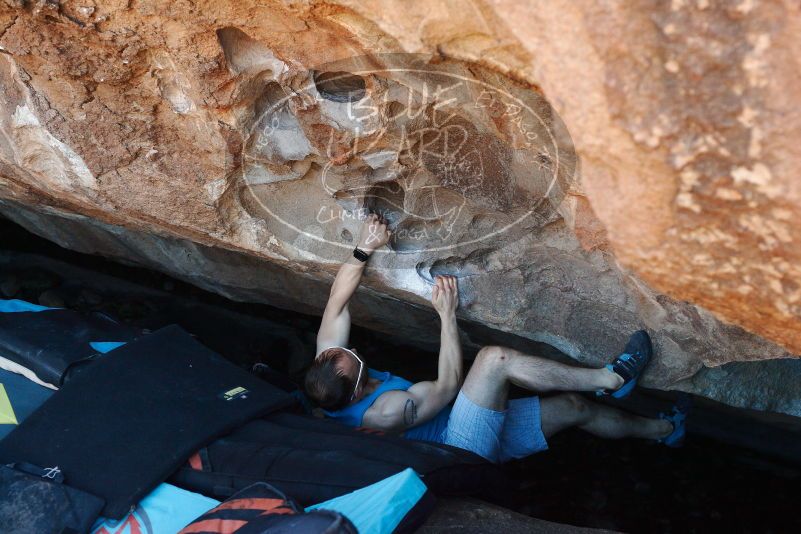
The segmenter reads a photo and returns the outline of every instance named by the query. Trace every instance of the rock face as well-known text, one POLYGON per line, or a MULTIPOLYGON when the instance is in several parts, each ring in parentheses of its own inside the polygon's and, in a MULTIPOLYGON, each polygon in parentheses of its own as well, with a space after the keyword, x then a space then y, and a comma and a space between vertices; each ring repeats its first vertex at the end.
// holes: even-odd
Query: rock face
POLYGON ((440 499, 431 516, 421 527, 418 531, 422 534, 437 533, 445 531, 458 531, 467 534, 479 534, 490 531, 527 532, 534 534, 611 534, 615 531, 581 527, 546 521, 526 516, 498 506, 478 500, 468 499, 440 499))
POLYGON ((434 274, 459 275, 463 297, 460 314, 468 343, 481 325, 552 345, 581 362, 598 366, 621 348, 632 329, 648 328, 659 354, 644 382, 652 387, 686 389, 734 404, 801 415, 801 387, 794 361, 746 364, 801 353, 801 234, 794 222, 801 214, 801 184, 792 173, 801 161, 798 4, 745 2, 720 7, 704 1, 632 6, 626 3, 489 1, 290 3, 245 1, 121 3, 85 1, 4 6, 0 17, 0 213, 67 247, 154 267, 237 299, 261 301, 320 314, 332 276, 356 240, 361 213, 381 211, 395 232, 389 249, 374 257, 351 313, 359 324, 429 344, 437 341, 437 327, 425 306, 434 274))

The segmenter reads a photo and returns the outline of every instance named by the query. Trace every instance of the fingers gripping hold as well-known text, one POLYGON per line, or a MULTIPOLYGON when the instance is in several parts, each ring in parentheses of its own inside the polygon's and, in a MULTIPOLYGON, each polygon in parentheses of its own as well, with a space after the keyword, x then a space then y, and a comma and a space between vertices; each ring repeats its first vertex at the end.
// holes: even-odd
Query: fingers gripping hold
POLYGON ((458 286, 456 277, 450 276, 437 276, 434 282, 434 286, 432 290, 432 303, 434 307, 440 314, 451 313, 455 312, 459 301, 458 290, 458 286))

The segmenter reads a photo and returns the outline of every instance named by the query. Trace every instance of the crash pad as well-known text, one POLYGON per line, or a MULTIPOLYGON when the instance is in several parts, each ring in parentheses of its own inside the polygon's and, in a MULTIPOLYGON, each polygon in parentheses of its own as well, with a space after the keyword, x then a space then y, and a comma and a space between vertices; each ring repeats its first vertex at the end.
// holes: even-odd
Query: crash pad
POLYGON ((0 425, 5 424, 17 424, 17 419, 9 398, 6 392, 6 390, 2 383, 0 383, 0 425))
POLYGON ((0 440, 4 437, 48 399, 54 392, 52 390, 35 383, 20 375, 0 369, 0 385, 3 389, 0 393, 0 440))
POLYGON ((122 324, 106 314, 97 312, 85 313, 64 309, 46 309, 23 301, 0 301, 0 367, 23 375, 33 381, 54 389, 60 387, 71 375, 90 363, 99 353, 104 352, 105 344, 93 346, 96 342, 121 342, 130 341, 142 335, 139 330, 122 324))
POLYGON ((104 499, 106 503, 101 515, 113 519, 120 519, 148 492, 165 479, 197 450, 221 435, 256 417, 284 408, 293 402, 288 394, 262 381, 214 353, 177 326, 170 326, 131 342, 98 359, 66 383, 0 443, 0 462, 25 462, 59 467, 70 485, 104 499))
POLYGON ((406 470, 366 487, 319 504, 307 507, 306 511, 324 509, 339 512, 349 519, 356 527, 360 534, 391 534, 404 520, 419 527, 434 507, 433 496, 425 503, 429 506, 419 507, 420 502, 428 492, 427 487, 412 469, 408 468, 406 470), (410 520, 411 515, 415 515, 414 520, 410 520))

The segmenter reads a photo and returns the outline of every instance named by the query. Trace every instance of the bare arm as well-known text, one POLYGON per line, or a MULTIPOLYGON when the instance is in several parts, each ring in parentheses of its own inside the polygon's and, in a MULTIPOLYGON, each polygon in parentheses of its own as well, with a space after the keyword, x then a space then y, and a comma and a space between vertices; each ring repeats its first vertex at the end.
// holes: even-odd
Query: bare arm
POLYGON ((393 391, 382 394, 373 406, 365 415, 364 424, 373 428, 399 431, 422 424, 433 418, 450 402, 454 399, 462 384, 464 377, 462 355, 455 312, 458 302, 458 290, 456 277, 437 277, 432 296, 432 302, 439 313, 442 324, 441 331, 441 341, 438 365, 438 375, 436 380, 416 383, 406 391, 393 391))
MULTIPOLYGON (((321 325, 317 337, 317 354, 324 350, 333 346, 345 346, 348 342, 351 321, 348 306, 350 300, 358 287, 367 262, 362 262, 351 256, 340 268, 331 289, 329 298, 323 314, 321 325)), ((390 234, 385 225, 376 214, 372 214, 367 217, 362 226, 358 247, 368 254, 387 243, 390 234)))

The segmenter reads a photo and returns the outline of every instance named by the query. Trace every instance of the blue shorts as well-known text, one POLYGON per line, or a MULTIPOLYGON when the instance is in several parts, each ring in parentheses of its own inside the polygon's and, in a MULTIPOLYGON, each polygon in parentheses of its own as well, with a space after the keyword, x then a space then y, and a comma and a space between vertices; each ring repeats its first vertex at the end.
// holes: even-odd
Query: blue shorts
POLYGON ((460 391, 451 411, 447 427, 442 439, 443 443, 471 451, 494 463, 503 462, 528 456, 547 449, 548 445, 541 428, 539 397, 532 397, 510 400, 506 411, 496 411, 477 405, 460 391))

